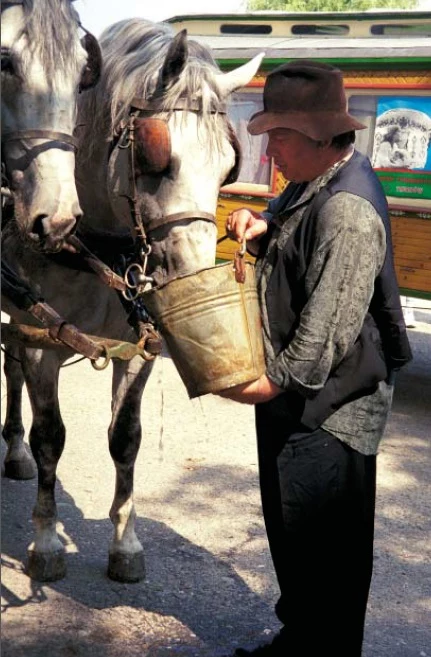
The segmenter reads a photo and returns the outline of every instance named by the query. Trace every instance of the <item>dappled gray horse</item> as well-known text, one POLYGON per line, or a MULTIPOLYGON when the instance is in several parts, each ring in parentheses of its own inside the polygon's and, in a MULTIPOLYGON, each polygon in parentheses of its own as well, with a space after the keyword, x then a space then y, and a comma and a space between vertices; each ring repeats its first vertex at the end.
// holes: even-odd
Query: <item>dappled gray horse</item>
MULTIPOLYGON (((231 92, 247 84, 257 70, 262 56, 231 72, 221 73, 207 48, 187 39, 184 31, 175 36, 170 26, 135 19, 114 24, 100 38, 104 63, 103 74, 97 87, 80 103, 79 124, 82 124, 77 166, 77 186, 84 215, 80 225, 80 238, 88 244, 110 243, 119 256, 123 240, 138 231, 138 249, 148 264, 143 277, 160 283, 214 264, 217 234, 215 216, 219 187, 232 178, 238 167, 238 152, 224 106, 231 92), (137 215, 143 219, 141 228, 130 220, 137 215)), ((68 351, 20 349, 20 358, 33 410, 30 444, 37 465, 39 482, 37 500, 33 512, 35 539, 29 550, 28 574, 39 580, 55 580, 65 575, 64 549, 56 533, 55 471, 64 446, 65 432, 58 401, 59 366, 72 354, 68 351)), ((112 415, 109 431, 109 447, 116 471, 115 493, 110 513, 115 532, 109 551, 109 577, 122 581, 137 581, 144 576, 143 549, 134 528, 133 481, 134 466, 141 439, 141 396, 153 364, 136 357, 128 363, 113 360, 112 415)), ((136 342, 119 296, 90 272, 65 267, 61 262, 27 251, 11 226, 4 237, 5 251, 14 255, 10 262, 32 283, 55 309, 86 333, 136 342)), ((18 363, 8 360, 5 370, 11 383, 5 428, 9 434, 20 413, 20 377, 18 363)), ((14 321, 29 322, 29 317, 16 311, 14 321)))
POLYGON ((100 73, 100 56, 96 39, 87 33, 81 40, 79 16, 72 7, 71 0, 1 0, 1 77, 2 93, 1 104, 2 134, 2 193, 5 187, 12 192, 14 217, 23 237, 34 248, 49 251, 59 250, 64 245, 64 239, 75 226, 82 214, 76 189, 74 172, 76 141, 73 134, 76 125, 78 92, 95 84, 100 73))

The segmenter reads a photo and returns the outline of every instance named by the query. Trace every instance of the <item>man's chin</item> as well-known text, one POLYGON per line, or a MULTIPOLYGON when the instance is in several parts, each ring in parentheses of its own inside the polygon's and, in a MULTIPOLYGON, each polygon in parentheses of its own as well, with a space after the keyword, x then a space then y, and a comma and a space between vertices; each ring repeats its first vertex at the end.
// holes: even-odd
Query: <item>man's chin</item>
POLYGON ((296 182, 292 176, 291 172, 289 171, 288 167, 279 166, 278 169, 282 174, 284 178, 290 182, 296 182))

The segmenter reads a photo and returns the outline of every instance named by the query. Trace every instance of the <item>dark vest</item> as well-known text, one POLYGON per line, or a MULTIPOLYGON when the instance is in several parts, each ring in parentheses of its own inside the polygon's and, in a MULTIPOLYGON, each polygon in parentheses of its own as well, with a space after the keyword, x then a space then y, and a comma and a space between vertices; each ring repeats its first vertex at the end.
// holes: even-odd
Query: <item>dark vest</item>
MULTIPOLYGON (((374 207, 383 221, 386 230, 387 248, 383 266, 375 281, 374 292, 363 326, 357 339, 341 362, 330 374, 323 388, 311 399, 305 399, 295 392, 280 396, 275 405, 296 408, 296 418, 313 430, 345 403, 375 392, 380 381, 387 379, 391 371, 399 368, 411 360, 411 353, 401 307, 393 260, 390 222, 386 197, 379 181, 368 159, 355 150, 351 159, 340 169, 336 175, 311 201, 300 223, 288 240, 282 251, 276 250, 274 265, 266 290, 266 302, 272 343, 277 354, 288 346, 293 337, 299 322, 299 317, 307 301, 304 281, 312 253, 319 219, 319 210, 330 197, 339 192, 348 192, 368 200, 374 207)), ((271 204, 270 209, 272 213, 283 217, 292 213, 289 209, 305 187, 291 182, 285 192, 271 204)), ((266 239, 261 253, 263 257, 267 243, 266 239)), ((272 232, 270 222, 267 240, 272 232)))

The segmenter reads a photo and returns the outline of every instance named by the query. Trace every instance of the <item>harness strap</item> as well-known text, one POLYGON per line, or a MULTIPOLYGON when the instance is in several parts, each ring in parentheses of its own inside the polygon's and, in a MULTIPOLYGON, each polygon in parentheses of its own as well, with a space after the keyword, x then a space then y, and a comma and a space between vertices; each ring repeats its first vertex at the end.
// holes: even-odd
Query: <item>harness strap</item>
MULTIPOLYGON (((134 97, 131 102, 131 107, 143 111, 149 111, 160 112, 164 110, 160 99, 146 99, 134 97)), ((179 98, 176 102, 175 107, 166 108, 166 112, 177 111, 188 111, 201 112, 202 108, 197 100, 191 100, 187 98, 179 98)), ((213 114, 227 114, 227 109, 225 104, 219 104, 221 105, 217 108, 212 109, 208 111, 213 114)))
POLYGON ((59 340, 82 355, 92 360, 96 360, 103 356, 105 352, 103 346, 96 343, 85 334, 81 333, 78 328, 68 322, 57 313, 54 309, 44 302, 38 302, 27 310, 31 315, 39 320, 45 326, 49 329, 49 335, 55 340, 59 340))
POLYGON ((159 218, 150 219, 146 225, 146 231, 149 233, 162 226, 173 223, 190 220, 202 219, 216 224, 216 219, 214 215, 206 212, 195 210, 192 211, 175 213, 159 218))
MULTIPOLYGON (((112 359, 117 359, 125 361, 130 360, 136 356, 140 356, 147 361, 151 361, 161 353, 162 345, 160 338, 154 337, 151 328, 142 331, 143 336, 137 344, 104 337, 82 334, 86 338, 92 341, 96 346, 100 346, 100 358, 104 358, 102 362, 92 359, 91 363, 95 370, 104 370, 112 359)), ((1 329, 2 343, 16 343, 22 346, 39 349, 53 349, 64 348, 63 344, 52 335, 50 329, 37 327, 29 325, 5 323, 1 322, 1 329)))
POLYGON ((63 143, 72 146, 76 151, 78 147, 77 139, 73 136, 66 133, 56 131, 32 129, 34 130, 25 130, 3 133, 0 140, 4 143, 10 141, 16 141, 28 139, 30 140, 37 139, 45 139, 50 141, 63 143))
POLYGON ((68 235, 67 242, 72 245, 83 258, 89 266, 101 279, 108 286, 122 292, 128 289, 123 278, 119 276, 85 246, 76 235, 68 235))
POLYGON ((27 283, 20 279, 16 272, 2 259, 1 262, 1 280, 2 294, 9 298, 15 306, 21 310, 27 310, 41 299, 37 292, 34 291, 27 283))

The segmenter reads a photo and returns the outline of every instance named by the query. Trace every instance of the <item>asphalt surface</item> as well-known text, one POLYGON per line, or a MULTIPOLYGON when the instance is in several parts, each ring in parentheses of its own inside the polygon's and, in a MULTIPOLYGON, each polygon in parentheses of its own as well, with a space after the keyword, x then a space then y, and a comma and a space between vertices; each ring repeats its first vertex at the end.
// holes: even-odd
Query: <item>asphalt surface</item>
MULTIPOLYGON (((144 436, 136 467, 135 492, 138 534, 146 550, 147 580, 127 585, 111 582, 105 575, 111 530, 108 514, 114 486, 114 469, 109 456, 106 433, 110 417, 110 371, 95 372, 86 361, 62 370, 60 388, 62 413, 67 430, 67 445, 59 465, 57 491, 59 530, 68 552, 68 575, 63 581, 47 584, 31 582, 23 570, 27 547, 32 539, 31 510, 35 500, 36 482, 2 480, 2 657, 222 657, 239 645, 254 645, 269 640, 279 627, 273 612, 277 589, 268 550, 260 507, 252 408, 209 395, 190 401, 169 357, 158 360, 144 394, 142 413, 144 436)), ((416 328, 409 330, 415 359, 399 376, 393 410, 379 456, 375 554, 375 566, 365 638, 364 657, 431 657, 431 304, 417 300, 416 328)), ((31 420, 29 405, 25 399, 24 414, 27 429, 31 420)), ((2 376, 2 413, 5 407, 6 390, 2 376)))

